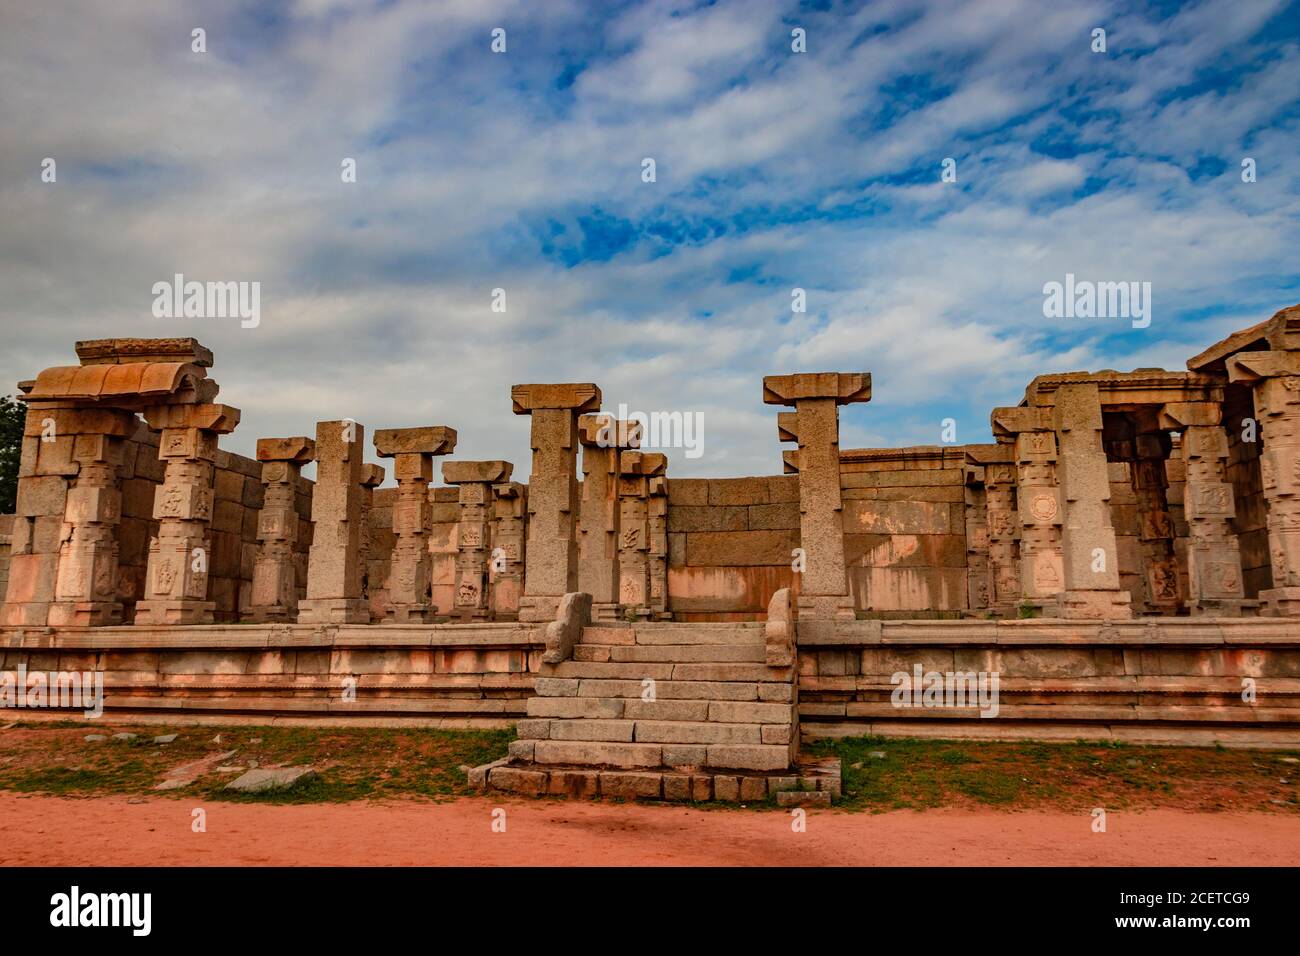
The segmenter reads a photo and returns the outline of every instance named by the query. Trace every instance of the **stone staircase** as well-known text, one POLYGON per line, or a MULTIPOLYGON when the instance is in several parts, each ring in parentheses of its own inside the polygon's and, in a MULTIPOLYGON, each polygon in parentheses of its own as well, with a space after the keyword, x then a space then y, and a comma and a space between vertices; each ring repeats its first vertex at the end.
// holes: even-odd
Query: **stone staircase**
POLYGON ((528 793, 700 800, 762 800, 784 793, 781 803, 826 802, 838 789, 838 766, 795 769, 798 746, 797 685, 793 656, 769 647, 769 626, 764 623, 645 623, 585 626, 565 659, 543 666, 507 759, 475 771, 475 782, 484 788, 528 793))

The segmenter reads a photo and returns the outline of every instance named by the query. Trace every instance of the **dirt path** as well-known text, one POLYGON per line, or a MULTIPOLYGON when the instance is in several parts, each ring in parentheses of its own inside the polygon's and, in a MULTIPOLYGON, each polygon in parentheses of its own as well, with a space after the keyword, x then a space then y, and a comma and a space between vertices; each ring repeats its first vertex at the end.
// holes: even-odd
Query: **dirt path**
POLYGON ((440 804, 413 801, 280 806, 116 797, 86 799, 0 794, 0 865, 840 865, 1295 865, 1300 863, 1300 816, 1263 813, 1202 814, 1171 810, 1109 814, 1106 833, 1093 833, 1088 814, 940 810, 878 814, 808 811, 806 833, 792 833, 790 814, 778 811, 700 810, 685 807, 463 798, 440 804), (192 809, 204 807, 207 832, 191 832, 192 809), (506 810, 506 833, 492 832, 492 811, 499 807, 506 810))

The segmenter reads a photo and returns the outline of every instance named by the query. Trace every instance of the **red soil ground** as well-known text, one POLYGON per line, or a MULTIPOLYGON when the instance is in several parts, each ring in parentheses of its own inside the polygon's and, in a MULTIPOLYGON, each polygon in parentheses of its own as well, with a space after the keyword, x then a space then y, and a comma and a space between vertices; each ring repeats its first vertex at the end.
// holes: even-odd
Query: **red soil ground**
POLYGON ((1109 813, 1106 833, 1093 833, 1088 814, 951 810, 873 814, 809 810, 806 833, 794 833, 786 811, 699 810, 686 807, 467 798, 446 802, 342 803, 278 806, 153 798, 28 796, 0 793, 0 864, 9 865, 916 865, 1295 865, 1300 863, 1300 815, 1264 813, 1195 813, 1173 810, 1109 813), (191 832, 191 811, 201 805, 206 813, 206 833, 191 832), (492 810, 506 809, 506 833, 492 832, 492 810))

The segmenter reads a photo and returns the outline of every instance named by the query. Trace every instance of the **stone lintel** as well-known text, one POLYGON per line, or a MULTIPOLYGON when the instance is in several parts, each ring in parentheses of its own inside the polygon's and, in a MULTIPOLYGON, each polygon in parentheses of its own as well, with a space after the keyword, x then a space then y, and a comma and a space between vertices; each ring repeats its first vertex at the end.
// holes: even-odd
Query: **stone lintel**
POLYGON ((1190 426, 1216 426, 1221 423, 1222 407, 1219 403, 1198 402, 1194 403, 1173 403, 1165 405, 1159 410, 1158 425, 1161 429, 1179 431, 1190 426))
POLYGON ((651 452, 629 451, 620 456, 619 467, 620 474, 635 476, 653 476, 665 474, 667 466, 667 457, 664 453, 651 452))
POLYGON ((985 466, 991 464, 1009 464, 1016 461, 1013 446, 1005 443, 984 443, 964 446, 965 455, 968 463, 980 466, 985 466))
POLYGON ((144 410, 144 416, 150 427, 155 429, 172 428, 197 428, 224 434, 231 432, 236 428, 240 420, 241 413, 239 409, 221 404, 182 404, 152 406, 144 410))
POLYGON ((40 371, 34 384, 26 394, 30 401, 52 400, 57 401, 96 402, 105 404, 138 406, 177 396, 193 395, 192 400, 207 401, 216 396, 217 384, 207 380, 205 370, 198 365, 178 362, 157 362, 153 363, 111 364, 54 367, 40 371))
POLYGON ((462 461, 447 461, 442 464, 442 473, 444 482, 453 485, 476 482, 493 483, 509 482, 513 469, 512 463, 501 460, 462 461))
POLYGON ((314 460, 316 447, 314 439, 304 436, 296 436, 287 438, 270 438, 258 439, 256 446, 256 460, 261 461, 284 461, 305 464, 314 460))
POLYGON ((549 383, 545 384, 520 384, 512 387, 511 396, 514 414, 526 414, 539 409, 572 409, 581 413, 598 411, 602 400, 601 391, 595 383, 549 383))
POLYGON ((41 437, 44 429, 43 421, 46 416, 54 420, 56 434, 66 435, 83 434, 129 437, 138 429, 138 422, 133 412, 108 408, 62 407, 48 408, 41 406, 42 416, 28 415, 24 427, 24 437, 41 437))
POLYGON ((763 381, 763 400, 765 404, 794 405, 799 401, 813 399, 834 399, 838 405, 866 402, 871 399, 871 374, 864 372, 849 373, 831 372, 764 376, 763 381))
POLYGON ((445 426, 426 426, 413 428, 379 429, 374 434, 374 446, 381 457, 393 457, 403 454, 444 455, 451 454, 454 450, 458 437, 455 429, 445 426))
POLYGON ((991 414, 990 420, 994 436, 1000 439, 1012 438, 1016 435, 1027 432, 1055 430, 1051 409, 1032 406, 1011 407, 995 408, 991 414))
POLYGON ((608 414, 584 414, 578 418, 578 436, 581 443, 586 446, 627 449, 639 448, 641 439, 641 421, 621 421, 608 414))
POLYGON ((113 338, 77 341, 75 348, 82 365, 169 362, 182 362, 206 368, 213 365, 213 353, 192 337, 175 337, 171 338, 113 338))

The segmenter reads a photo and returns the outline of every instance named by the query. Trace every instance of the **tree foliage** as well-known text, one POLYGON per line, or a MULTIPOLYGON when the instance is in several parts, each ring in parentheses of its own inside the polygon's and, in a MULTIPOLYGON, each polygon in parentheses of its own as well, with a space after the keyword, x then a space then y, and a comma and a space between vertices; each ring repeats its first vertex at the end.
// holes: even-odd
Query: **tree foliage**
POLYGON ((9 514, 15 512, 18 476, 26 411, 26 406, 14 398, 0 395, 0 514, 9 514))

